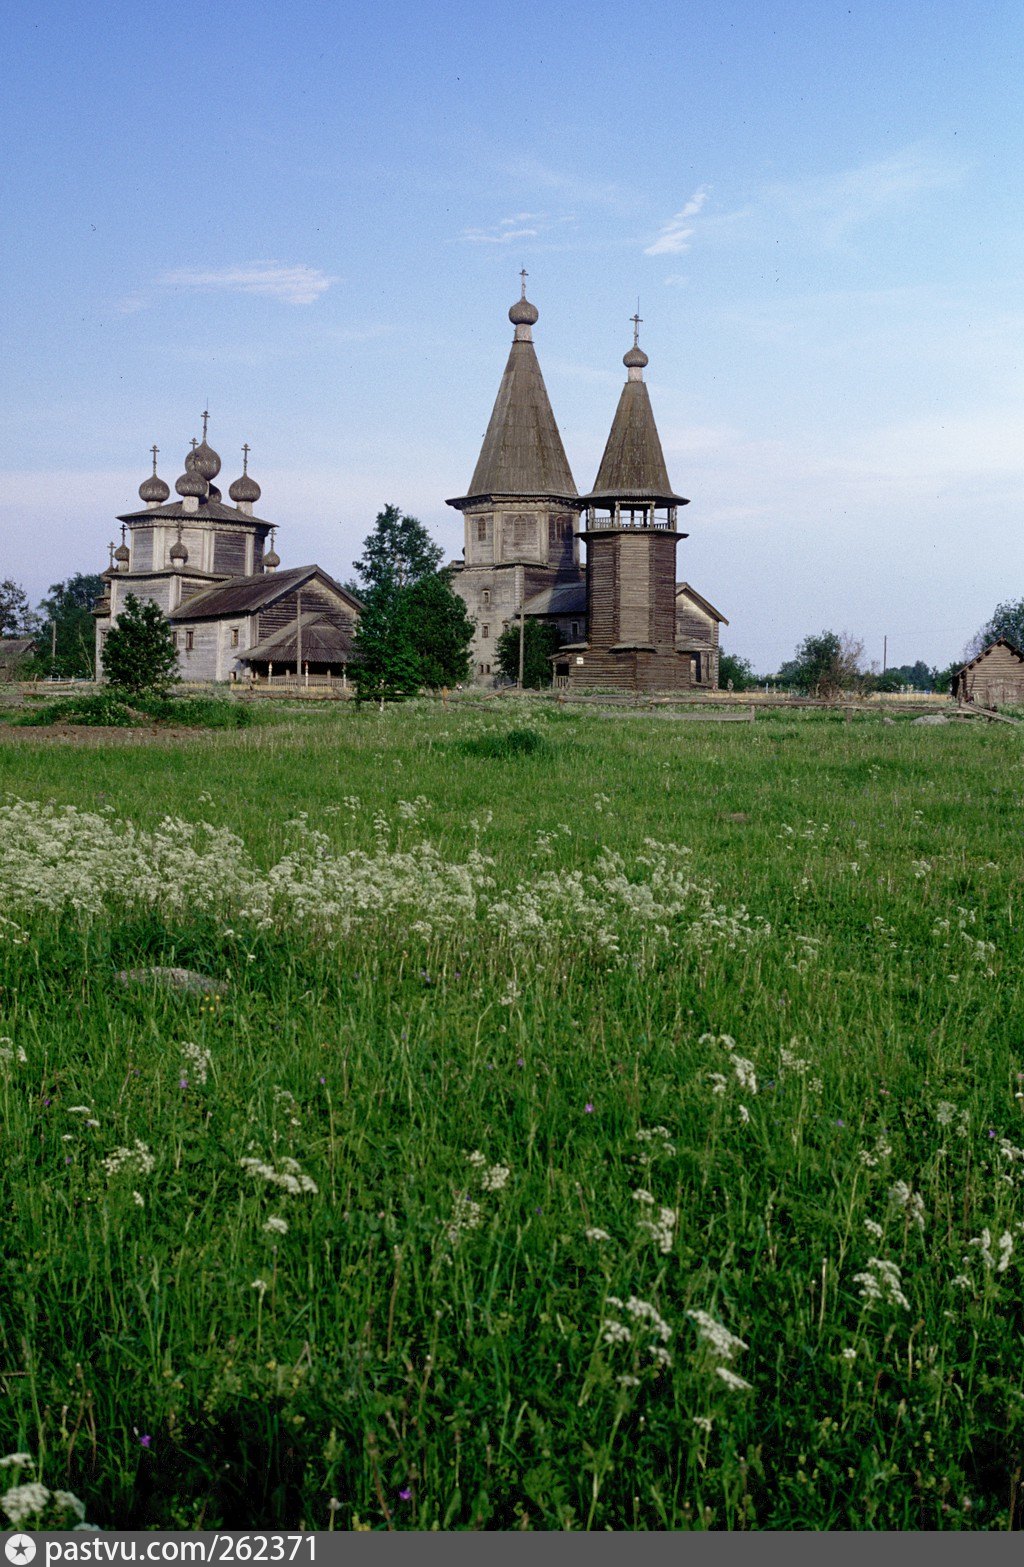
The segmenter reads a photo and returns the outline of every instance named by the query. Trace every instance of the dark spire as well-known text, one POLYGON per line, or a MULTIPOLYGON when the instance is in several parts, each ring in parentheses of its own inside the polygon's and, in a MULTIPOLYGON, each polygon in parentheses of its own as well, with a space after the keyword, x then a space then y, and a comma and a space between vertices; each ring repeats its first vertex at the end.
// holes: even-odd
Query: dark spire
POLYGON ((643 380, 643 370, 649 361, 638 342, 639 313, 633 317, 634 344, 624 357, 628 378, 623 388, 593 489, 587 497, 587 501, 645 500, 677 505, 687 503, 672 490, 646 384, 643 380))
POLYGON ((532 329, 540 312, 525 298, 526 271, 522 272, 522 296, 509 310, 509 317, 517 329, 477 463, 465 499, 485 495, 526 495, 574 498, 577 492, 550 404, 532 340, 532 329))

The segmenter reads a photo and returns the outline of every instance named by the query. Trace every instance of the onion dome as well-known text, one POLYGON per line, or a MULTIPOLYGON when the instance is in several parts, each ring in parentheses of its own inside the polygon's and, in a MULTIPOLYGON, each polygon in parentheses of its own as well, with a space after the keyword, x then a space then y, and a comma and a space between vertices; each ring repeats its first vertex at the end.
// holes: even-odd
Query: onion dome
POLYGON ((176 482, 175 488, 178 494, 183 497, 193 496, 199 498, 205 498, 209 489, 207 481, 196 469, 191 468, 186 465, 186 471, 180 476, 176 482))
POLYGON ((509 320, 515 325, 535 325, 539 318, 539 310, 525 298, 525 292, 520 300, 515 302, 508 312, 509 320))
POLYGON ((222 493, 218 487, 211 483, 208 486, 208 491, 207 500, 218 502, 222 500, 222 493))
POLYGON ((130 561, 130 551, 127 545, 122 541, 121 545, 114 551, 114 560, 122 564, 127 565, 130 561))
POLYGON ((193 453, 191 467, 207 480, 213 480, 221 470, 221 460, 219 454, 211 448, 205 438, 193 453))
POLYGON ((263 563, 266 570, 275 570, 280 564, 280 559, 273 547, 264 557, 263 563))
POLYGON ((623 357, 623 364, 628 368, 643 368, 647 366, 650 361, 646 353, 635 344, 623 357))
POLYGON ((172 545, 169 552, 170 560, 174 563, 181 563, 183 566, 188 560, 189 556, 187 548, 184 544, 179 532, 177 540, 172 545))
POLYGON ((243 474, 230 485, 229 492, 230 498, 237 503, 246 502, 251 504, 257 502, 261 495, 261 486, 248 474, 247 467, 249 448, 246 443, 243 447, 243 474))
POLYGON ((170 495, 169 487, 163 480, 158 477, 156 469, 157 465, 156 461, 159 449, 155 444, 151 449, 153 458, 153 470, 152 475, 148 476, 139 487, 138 494, 143 501, 148 504, 161 504, 167 501, 170 495))
POLYGON ((170 495, 170 490, 168 485, 154 473, 145 480, 139 487, 138 493, 141 499, 147 504, 152 503, 161 504, 167 501, 170 495))

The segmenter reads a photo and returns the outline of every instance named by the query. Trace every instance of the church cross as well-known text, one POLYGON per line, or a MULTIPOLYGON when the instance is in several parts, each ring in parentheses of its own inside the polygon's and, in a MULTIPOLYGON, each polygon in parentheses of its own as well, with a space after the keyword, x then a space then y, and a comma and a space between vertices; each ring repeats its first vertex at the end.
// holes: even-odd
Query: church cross
POLYGON ((193 453, 199 444, 197 438, 192 438, 190 443, 193 453))
POLYGON ((249 452, 251 448, 249 447, 248 443, 244 443, 242 448, 243 452, 243 473, 247 474, 247 461, 249 452))
POLYGON ((523 268, 520 273, 521 281, 521 296, 524 300, 526 297, 526 279, 528 274, 525 268, 523 268))
POLYGON ((115 545, 111 540, 108 545, 109 559, 109 568, 113 570, 113 562, 115 545))
POLYGON ((207 425, 209 417, 209 413, 208 410, 204 410, 201 416, 203 420, 203 441, 206 442, 207 436, 207 425))
POLYGON ((638 347, 638 339, 639 325, 642 324, 642 319, 637 312, 634 316, 630 318, 634 325, 634 347, 638 347))
POLYGON ((156 475, 157 465, 157 457, 159 450, 158 446, 155 443, 151 448, 153 459, 153 470, 154 476, 156 475))

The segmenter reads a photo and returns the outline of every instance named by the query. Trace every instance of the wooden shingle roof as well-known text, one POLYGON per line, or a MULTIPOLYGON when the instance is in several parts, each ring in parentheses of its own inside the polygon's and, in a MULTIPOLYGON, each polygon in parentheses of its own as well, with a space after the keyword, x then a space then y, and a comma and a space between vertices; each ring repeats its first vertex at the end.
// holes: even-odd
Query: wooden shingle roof
POLYGON ((633 499, 658 501, 669 504, 686 504, 685 498, 675 494, 671 487, 646 383, 641 380, 627 380, 623 387, 593 490, 583 499, 596 502, 633 499))
POLYGON ((495 496, 548 497, 571 500, 578 494, 554 417, 532 340, 524 339, 513 342, 480 453, 466 496, 448 502, 456 507, 478 497, 495 496))

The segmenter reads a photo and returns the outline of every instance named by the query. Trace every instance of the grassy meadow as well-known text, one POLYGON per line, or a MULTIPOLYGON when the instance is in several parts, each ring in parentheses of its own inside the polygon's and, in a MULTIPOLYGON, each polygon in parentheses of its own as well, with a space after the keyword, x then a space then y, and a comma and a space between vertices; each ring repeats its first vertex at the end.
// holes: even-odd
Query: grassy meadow
POLYGON ((1024 739, 1008 725, 927 726, 776 711, 747 726, 580 712, 528 700, 501 706, 277 709, 244 730, 70 745, 33 729, 0 743, 0 1458, 8 1521, 32 1527, 77 1502, 103 1528, 518 1529, 1012 1529, 1024 1523, 1022 846, 1024 739), (217 982, 209 995, 116 977, 150 965, 193 968, 217 982))

